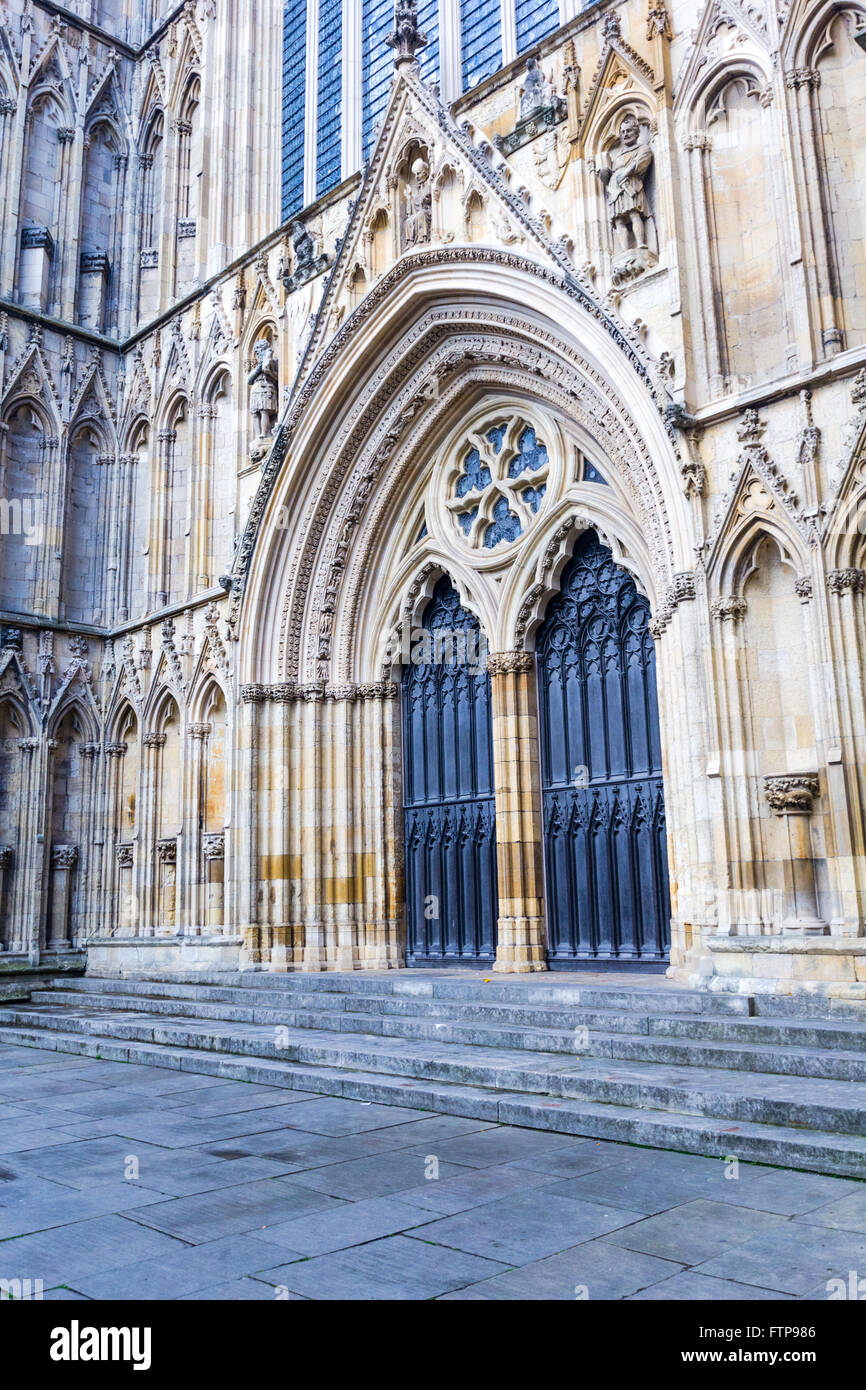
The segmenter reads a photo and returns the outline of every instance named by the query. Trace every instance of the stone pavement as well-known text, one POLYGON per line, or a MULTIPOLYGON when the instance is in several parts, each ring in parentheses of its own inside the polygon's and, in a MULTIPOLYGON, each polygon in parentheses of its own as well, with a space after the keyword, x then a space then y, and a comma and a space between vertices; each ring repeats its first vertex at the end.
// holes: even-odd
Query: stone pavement
POLYGON ((828 1280, 866 1279, 866 1182, 564 1136, 397 1107, 6 1045, 0 1047, 0 1281, 40 1280, 49 1299, 490 1299, 693 1300, 828 1299, 828 1280))

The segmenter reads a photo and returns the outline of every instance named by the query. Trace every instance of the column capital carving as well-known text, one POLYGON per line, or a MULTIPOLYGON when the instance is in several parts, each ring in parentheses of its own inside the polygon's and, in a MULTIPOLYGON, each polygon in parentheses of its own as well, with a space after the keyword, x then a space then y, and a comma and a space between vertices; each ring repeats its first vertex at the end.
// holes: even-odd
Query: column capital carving
POLYGON ((520 651, 489 653, 487 659, 487 670, 491 676, 496 676, 514 674, 521 674, 531 671, 534 665, 534 658, 532 652, 520 651))
POLYGON ((166 737, 165 733, 150 732, 144 735, 142 740, 142 744, 145 748, 154 749, 163 747, 166 742, 166 737))
POLYGON ((324 693, 324 698, 329 701, 356 701, 358 694, 358 687, 353 683, 344 683, 346 684, 326 685, 324 693))
POLYGON ((225 859, 225 833, 206 833, 203 837, 202 845, 203 855, 206 860, 218 861, 225 859))
POLYGON ((196 723, 188 726, 186 731, 189 738, 196 741, 203 741, 207 739, 212 731, 212 727, 210 723, 196 723))
POLYGON ((735 624, 743 619, 747 610, 747 601, 740 596, 730 595, 721 596, 714 600, 711 606, 711 611, 714 618, 723 623, 729 621, 735 624))
POLYGON ((14 855, 12 847, 8 846, 0 846, 0 871, 11 867, 14 859, 14 855))
POLYGON ((862 569, 852 568, 830 570, 827 575, 828 587, 832 593, 841 594, 848 591, 859 594, 863 592, 866 587, 866 573, 862 569))
POLYGON ((157 841, 156 847, 158 858, 161 863, 167 865, 174 865, 177 861, 177 842, 175 838, 168 838, 157 841))
POLYGON ((381 681, 358 685, 358 697, 362 700, 392 700, 397 698, 399 694, 399 688, 396 682, 389 681, 381 681))
POLYGON ((819 794, 820 781, 817 772, 806 774, 787 774, 764 777, 764 789, 770 807, 778 815, 807 814, 811 812, 813 802, 819 794))
POLYGON ((105 745, 104 751, 109 758, 119 758, 125 755, 128 750, 128 745, 125 743, 110 743, 105 745))
POLYGON ((68 869, 74 868, 79 858, 79 850, 77 846, 63 845, 54 845, 51 852, 51 862, 53 867, 68 869))
POLYGON ((133 867, 134 861, 134 846, 131 844, 119 844, 115 846, 115 856, 118 866, 122 868, 129 868, 133 867))

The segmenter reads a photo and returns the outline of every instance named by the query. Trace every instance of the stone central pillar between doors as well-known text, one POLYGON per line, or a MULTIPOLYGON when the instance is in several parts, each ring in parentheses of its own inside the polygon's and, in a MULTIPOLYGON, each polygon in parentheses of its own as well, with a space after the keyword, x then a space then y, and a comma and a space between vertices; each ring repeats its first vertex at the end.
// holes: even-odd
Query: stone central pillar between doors
POLYGON ((547 969, 543 906, 541 790, 539 768, 535 662, 530 652, 492 653, 488 658, 491 687, 498 881, 498 943, 494 970, 499 973, 528 973, 547 969))

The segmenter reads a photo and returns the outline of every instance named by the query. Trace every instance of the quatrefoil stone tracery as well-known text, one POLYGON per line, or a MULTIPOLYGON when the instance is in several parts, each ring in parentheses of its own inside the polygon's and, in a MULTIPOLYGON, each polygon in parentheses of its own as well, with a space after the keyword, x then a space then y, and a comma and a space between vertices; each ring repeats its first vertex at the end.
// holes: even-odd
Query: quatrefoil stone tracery
POLYGON ((520 417, 493 422, 480 430, 468 432, 461 456, 461 470, 453 482, 446 504, 467 543, 474 549, 492 549, 501 543, 515 540, 526 531, 539 511, 546 488, 550 466, 547 448, 527 421, 520 417))

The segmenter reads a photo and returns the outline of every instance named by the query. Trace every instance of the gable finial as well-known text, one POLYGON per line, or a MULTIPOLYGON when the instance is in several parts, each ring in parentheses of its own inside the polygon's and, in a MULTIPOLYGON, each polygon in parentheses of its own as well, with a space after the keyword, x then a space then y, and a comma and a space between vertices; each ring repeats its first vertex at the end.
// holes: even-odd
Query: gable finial
POLYGON ((399 69, 402 65, 415 63, 417 52, 428 45, 427 35, 419 28, 417 6, 416 0, 396 0, 395 9, 395 29, 386 38, 386 43, 395 50, 395 67, 399 69))

